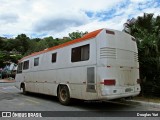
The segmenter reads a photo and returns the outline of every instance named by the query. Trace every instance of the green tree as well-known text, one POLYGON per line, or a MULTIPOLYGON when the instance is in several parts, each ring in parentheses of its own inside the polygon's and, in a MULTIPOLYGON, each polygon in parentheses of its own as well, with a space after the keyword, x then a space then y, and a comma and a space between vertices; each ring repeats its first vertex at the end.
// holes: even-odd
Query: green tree
POLYGON ((88 33, 89 32, 84 32, 80 31, 82 32, 77 31, 75 32, 69 33, 69 36, 70 40, 74 40, 75 39, 80 38, 84 35, 88 33))
POLYGON ((59 44, 55 38, 54 40, 52 36, 48 36, 50 37, 46 37, 42 40, 46 40, 45 41, 48 47, 52 47, 58 45, 59 45, 59 44))
POLYGON ((9 52, 10 51, 12 51, 12 49, 16 48, 16 43, 18 42, 14 39, 7 39, 9 40, 5 40, 3 44, 3 50, 5 50, 9 52))
POLYGON ((26 56, 34 52, 36 52, 37 47, 39 40, 37 39, 32 39, 34 40, 29 40, 29 46, 27 52, 23 55, 26 56))
POLYGON ((45 49, 49 47, 46 41, 44 40, 40 40, 37 44, 35 48, 35 52, 37 52, 45 49))
POLYGON ((16 44, 17 42, 16 46, 16 50, 20 52, 24 55, 27 51, 29 47, 29 40, 31 39, 24 34, 22 34, 18 35, 15 39, 16 39, 16 44))
POLYGON ((4 62, 3 64, 4 60, 5 54, 3 54, 0 50, 0 69, 2 67, 3 69, 4 66, 4 62))
POLYGON ((2 38, 0 36, 0 50, 4 50, 3 49, 4 42, 2 38))
POLYGON ((137 40, 138 50, 139 54, 140 72, 140 76, 142 80, 141 86, 142 88, 142 94, 146 96, 160 96, 159 92, 160 90, 160 73, 159 75, 160 69, 160 16, 155 17, 157 18, 152 17, 155 15, 153 14, 149 14, 145 13, 142 17, 140 15, 133 23, 131 19, 129 22, 128 22, 126 27, 130 29, 130 34, 136 38, 137 40))

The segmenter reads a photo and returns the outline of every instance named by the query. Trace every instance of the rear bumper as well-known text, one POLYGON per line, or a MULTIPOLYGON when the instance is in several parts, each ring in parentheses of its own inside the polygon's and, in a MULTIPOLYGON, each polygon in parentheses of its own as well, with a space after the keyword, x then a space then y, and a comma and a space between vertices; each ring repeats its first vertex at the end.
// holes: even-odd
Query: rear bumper
POLYGON ((122 98, 128 97, 132 97, 136 96, 141 92, 135 92, 133 93, 128 93, 116 95, 115 95, 101 96, 100 99, 103 100, 110 100, 122 98))
POLYGON ((108 86, 104 86, 101 90, 101 94, 99 95, 100 99, 108 99, 106 100, 116 99, 120 98, 127 97, 135 96, 139 94, 141 89, 140 90, 140 85, 136 85, 134 86, 126 86, 122 87, 108 86))

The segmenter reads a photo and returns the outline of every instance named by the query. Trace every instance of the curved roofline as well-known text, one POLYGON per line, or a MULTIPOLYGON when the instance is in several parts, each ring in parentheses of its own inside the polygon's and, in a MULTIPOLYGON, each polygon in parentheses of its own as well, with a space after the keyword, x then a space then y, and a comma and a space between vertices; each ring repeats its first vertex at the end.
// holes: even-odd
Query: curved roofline
POLYGON ((103 29, 99 29, 97 30, 96 30, 87 34, 86 34, 81 38, 75 39, 65 43, 55 46, 51 47, 47 49, 41 50, 43 51, 35 52, 33 53, 27 56, 26 56, 19 60, 19 62, 24 60, 25 59, 38 55, 49 52, 53 50, 54 50, 68 46, 74 44, 87 40, 91 38, 93 38, 97 36, 103 29))

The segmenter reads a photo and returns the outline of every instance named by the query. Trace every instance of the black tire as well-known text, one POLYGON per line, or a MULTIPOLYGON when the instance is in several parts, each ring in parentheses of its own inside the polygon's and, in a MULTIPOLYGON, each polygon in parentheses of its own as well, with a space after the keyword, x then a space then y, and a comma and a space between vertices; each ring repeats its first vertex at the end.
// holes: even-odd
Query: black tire
POLYGON ((25 96, 27 93, 25 87, 25 85, 23 85, 22 88, 22 92, 25 96))
POLYGON ((70 95, 68 87, 65 85, 61 85, 60 87, 59 85, 58 94, 58 98, 60 103, 64 105, 69 105, 69 104, 71 100, 70 99, 70 95))

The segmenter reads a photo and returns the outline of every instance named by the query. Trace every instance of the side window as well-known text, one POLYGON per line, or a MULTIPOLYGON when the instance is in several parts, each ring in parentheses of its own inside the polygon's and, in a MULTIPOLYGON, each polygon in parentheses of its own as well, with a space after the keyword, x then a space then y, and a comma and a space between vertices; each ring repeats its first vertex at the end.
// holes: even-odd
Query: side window
POLYGON ((23 62, 19 63, 18 64, 17 73, 22 73, 22 68, 23 62))
POLYGON ((39 57, 35 58, 34 59, 34 66, 38 66, 39 64, 39 57))
POLYGON ((29 69, 29 60, 25 61, 24 60, 23 66, 23 70, 25 70, 29 69))
POLYGON ((71 58, 71 62, 76 62, 89 60, 90 49, 90 45, 88 44, 86 45, 74 48, 72 48, 71 58))
POLYGON ((57 57, 57 53, 53 53, 52 56, 51 62, 54 63, 56 62, 57 57))

